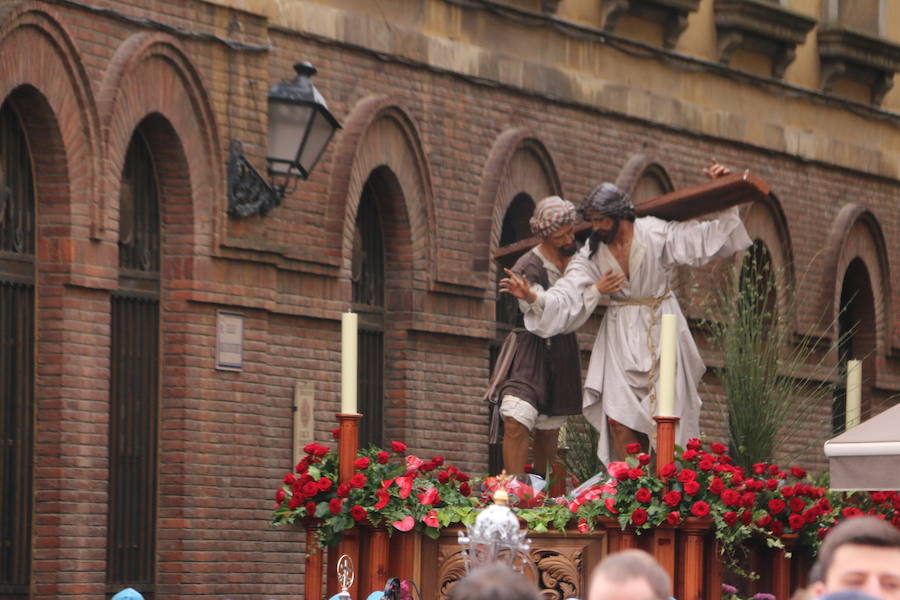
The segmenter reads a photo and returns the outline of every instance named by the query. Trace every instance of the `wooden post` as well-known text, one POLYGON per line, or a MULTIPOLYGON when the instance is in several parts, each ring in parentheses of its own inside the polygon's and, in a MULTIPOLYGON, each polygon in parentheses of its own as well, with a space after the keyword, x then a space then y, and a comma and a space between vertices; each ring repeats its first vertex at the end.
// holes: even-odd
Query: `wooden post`
POLYGON ((306 550, 305 567, 304 598, 318 600, 322 595, 322 569, 324 548, 318 547, 317 540, 317 524, 314 520, 310 519, 306 521, 306 550))
POLYGON ((723 574, 724 570, 722 557, 720 553, 720 545, 714 536, 710 536, 707 542, 705 559, 706 563, 705 572, 705 595, 707 599, 716 599, 721 597, 722 593, 723 574))
POLYGON ((661 469, 666 465, 674 461, 675 431, 680 418, 672 416, 655 416, 654 419, 657 423, 657 429, 656 466, 657 476, 661 478, 661 469))
POLYGON ((365 566, 361 571, 364 575, 362 583, 362 598, 366 597, 373 592, 384 589, 385 584, 389 574, 390 544, 390 538, 386 527, 375 527, 369 530, 368 543, 368 557, 365 566))
POLYGON ((791 561, 787 554, 796 541, 797 534, 786 534, 781 538, 785 545, 785 549, 777 548, 773 550, 772 557, 771 569, 772 579, 772 588, 771 593, 778 598, 790 598, 791 594, 791 561))
POLYGON ((672 581, 675 582, 676 548, 676 540, 675 529, 671 526, 662 524, 652 530, 652 553, 654 557, 669 575, 672 581))
POLYGON ((362 414, 338 414, 337 418, 339 422, 340 434, 338 458, 339 456, 339 483, 347 483, 352 476, 354 471, 353 463, 355 461, 359 443, 358 440, 359 424, 362 414))
POLYGON ((685 519, 680 527, 679 548, 681 559, 680 568, 679 587, 675 596, 680 600, 703 600, 705 579, 704 570, 704 537, 710 525, 710 521, 690 517, 685 519))

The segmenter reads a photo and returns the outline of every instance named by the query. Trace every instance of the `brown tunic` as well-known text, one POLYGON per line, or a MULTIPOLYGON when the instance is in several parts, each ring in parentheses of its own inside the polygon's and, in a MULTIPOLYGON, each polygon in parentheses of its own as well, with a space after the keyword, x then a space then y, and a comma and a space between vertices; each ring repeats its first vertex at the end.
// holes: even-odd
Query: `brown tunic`
MULTIPOLYGON (((499 397, 506 395, 515 396, 532 404, 541 415, 554 416, 581 414, 582 394, 580 356, 575 333, 560 334, 549 338, 541 338, 524 329, 523 318, 520 313, 516 329, 509 335, 516 335, 515 350, 506 378, 499 386, 499 397)), ((533 252, 527 252, 513 266, 513 271, 526 277, 530 284, 540 284, 545 290, 550 288, 549 275, 540 257, 533 252)))

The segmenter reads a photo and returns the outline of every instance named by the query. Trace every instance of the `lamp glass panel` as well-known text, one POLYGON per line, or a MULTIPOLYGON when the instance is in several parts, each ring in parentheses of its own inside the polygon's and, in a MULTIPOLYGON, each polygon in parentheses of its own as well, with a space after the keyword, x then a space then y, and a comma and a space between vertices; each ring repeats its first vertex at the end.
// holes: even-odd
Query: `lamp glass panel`
POLYGON ((297 155, 298 149, 310 118, 314 112, 314 108, 310 105, 303 104, 299 105, 269 100, 269 128, 268 155, 270 162, 270 170, 279 173, 286 173, 297 155))
POLYGON ((299 151, 301 152, 298 161, 307 174, 309 174, 318 161, 334 132, 334 128, 331 122, 326 118, 322 112, 317 110, 314 117, 305 146, 299 151))

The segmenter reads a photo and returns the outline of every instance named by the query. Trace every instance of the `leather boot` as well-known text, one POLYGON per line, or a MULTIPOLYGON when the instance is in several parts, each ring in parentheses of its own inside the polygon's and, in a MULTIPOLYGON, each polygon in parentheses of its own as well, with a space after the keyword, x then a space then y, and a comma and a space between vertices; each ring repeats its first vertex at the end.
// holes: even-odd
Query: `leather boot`
POLYGON ((503 456, 504 468, 507 474, 519 474, 524 473, 525 464, 528 456, 530 432, 526 427, 514 419, 508 417, 504 419, 504 432, 502 448, 503 456))
POLYGON ((542 477, 548 478, 553 464, 558 461, 558 440, 559 430, 555 429, 549 430, 535 429, 534 450, 534 473, 542 477))
POLYGON ((635 443, 639 443, 642 447, 642 451, 647 452, 647 436, 620 423, 612 419, 608 419, 610 434, 611 458, 616 461, 624 461, 629 455, 625 449, 628 444, 635 443))

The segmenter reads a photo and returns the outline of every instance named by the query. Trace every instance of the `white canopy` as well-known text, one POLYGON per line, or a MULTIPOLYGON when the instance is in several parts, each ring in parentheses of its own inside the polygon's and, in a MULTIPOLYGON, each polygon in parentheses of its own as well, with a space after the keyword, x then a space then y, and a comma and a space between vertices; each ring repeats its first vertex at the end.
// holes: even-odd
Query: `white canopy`
POLYGON ((893 407, 828 441, 824 445, 824 451, 829 460, 831 489, 843 491, 858 490, 900 490, 900 403, 893 407))

